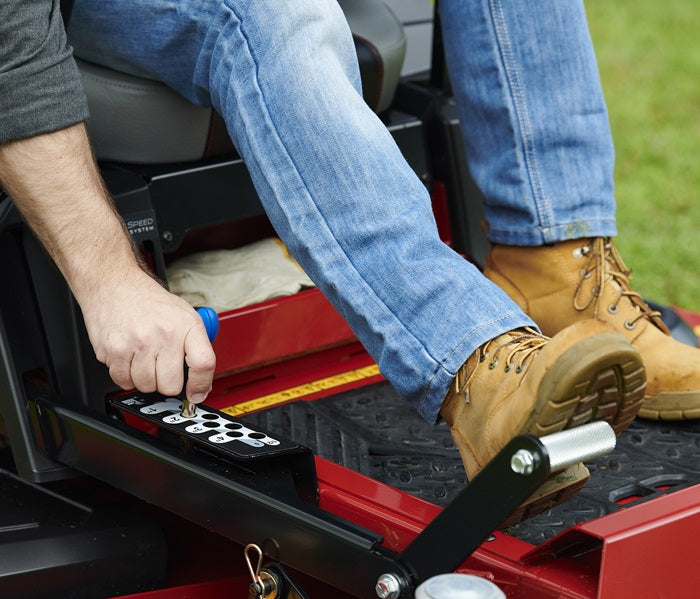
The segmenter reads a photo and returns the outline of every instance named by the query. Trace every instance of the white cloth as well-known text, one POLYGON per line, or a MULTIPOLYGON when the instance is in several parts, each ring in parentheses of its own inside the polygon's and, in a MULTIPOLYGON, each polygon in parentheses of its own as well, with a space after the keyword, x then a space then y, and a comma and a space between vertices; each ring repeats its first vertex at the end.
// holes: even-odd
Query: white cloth
POLYGON ((218 312, 222 312, 257 303, 277 297, 293 294, 306 287, 314 287, 313 283, 297 263, 288 253, 286 248, 279 239, 269 238, 232 250, 216 250, 197 253, 178 259, 169 265, 167 273, 170 290, 194 306, 209 306, 218 312))

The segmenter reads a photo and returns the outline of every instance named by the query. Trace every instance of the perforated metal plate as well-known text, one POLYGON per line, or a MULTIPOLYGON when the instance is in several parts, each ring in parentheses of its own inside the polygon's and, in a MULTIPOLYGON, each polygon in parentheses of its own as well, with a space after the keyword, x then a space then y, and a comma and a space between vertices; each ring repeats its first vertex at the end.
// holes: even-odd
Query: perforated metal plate
POLYGON ((112 404, 117 408, 131 413, 152 422, 162 428, 239 460, 248 460, 263 457, 268 457, 302 449, 298 443, 275 436, 260 428, 244 422, 237 418, 201 405, 197 406, 197 415, 192 418, 185 418, 181 416, 182 403, 180 399, 153 394, 134 393, 130 395, 113 399, 112 404))

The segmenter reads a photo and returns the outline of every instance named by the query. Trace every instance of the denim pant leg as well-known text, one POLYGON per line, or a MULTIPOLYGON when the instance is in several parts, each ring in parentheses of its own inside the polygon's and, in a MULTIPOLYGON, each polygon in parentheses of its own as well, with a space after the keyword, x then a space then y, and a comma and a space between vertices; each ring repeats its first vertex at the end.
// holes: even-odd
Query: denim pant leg
POLYGON ((233 140, 246 163, 268 215, 281 238, 314 281, 344 317, 395 388, 415 406, 423 417, 433 422, 455 372, 479 345, 505 331, 533 324, 503 292, 439 240, 426 189, 406 163, 386 128, 366 105, 358 91, 359 75, 351 35, 336 0, 224 0, 201 3, 190 0, 106 3, 101 0, 77 0, 69 32, 77 54, 89 60, 159 78, 199 104, 211 102, 224 117, 233 140))
POLYGON ((535 245, 588 236, 611 236, 616 234, 613 177, 614 154, 609 124, 594 53, 581 0, 539 0, 532 2, 517 0, 441 0, 442 23, 448 64, 459 108, 471 173, 485 197, 484 213, 488 222, 488 236, 492 242, 517 245, 535 245))

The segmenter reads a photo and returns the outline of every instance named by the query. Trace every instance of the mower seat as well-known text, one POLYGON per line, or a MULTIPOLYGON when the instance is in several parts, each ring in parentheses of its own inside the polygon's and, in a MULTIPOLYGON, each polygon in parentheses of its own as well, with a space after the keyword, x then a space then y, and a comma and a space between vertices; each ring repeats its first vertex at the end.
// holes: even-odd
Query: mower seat
MULTIPOLYGON (((78 62, 91 113, 88 129, 98 160, 142 164, 156 164, 194 161, 235 152, 223 122, 213 109, 193 105, 161 82, 130 75, 80 60, 78 55, 78 62)), ((377 112, 385 111, 391 102, 399 79, 405 53, 406 40, 402 25, 382 0, 339 0, 352 31, 360 65, 364 97, 370 107, 377 112)))

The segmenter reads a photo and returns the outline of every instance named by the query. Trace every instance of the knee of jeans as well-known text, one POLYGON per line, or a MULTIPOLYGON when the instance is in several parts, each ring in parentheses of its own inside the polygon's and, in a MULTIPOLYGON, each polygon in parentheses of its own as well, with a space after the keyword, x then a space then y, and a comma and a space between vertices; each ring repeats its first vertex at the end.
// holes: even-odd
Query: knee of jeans
POLYGON ((254 0, 242 3, 238 0, 222 0, 221 7, 225 14, 226 27, 222 28, 220 22, 212 25, 213 32, 218 34, 217 43, 225 45, 231 41, 220 35, 224 31, 238 30, 256 59, 258 66, 265 66, 269 69, 276 66, 289 72, 305 72, 311 74, 316 70, 339 68, 359 91, 360 80, 356 53, 351 31, 337 0, 254 0))

